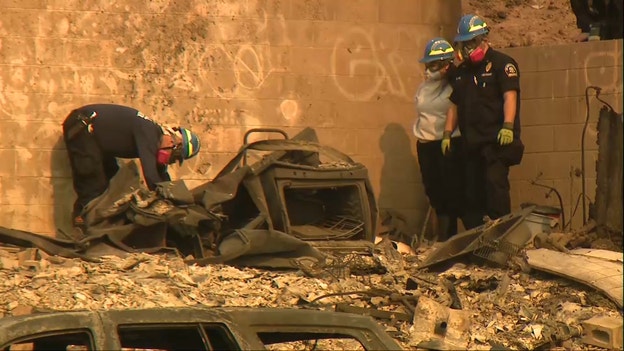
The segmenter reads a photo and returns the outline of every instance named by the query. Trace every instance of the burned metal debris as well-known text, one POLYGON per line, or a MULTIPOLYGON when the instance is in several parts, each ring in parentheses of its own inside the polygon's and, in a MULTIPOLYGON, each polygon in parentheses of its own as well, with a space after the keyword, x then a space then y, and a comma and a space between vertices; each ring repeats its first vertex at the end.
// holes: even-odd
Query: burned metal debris
MULTIPOLYGON (((154 193, 141 186, 136 164, 128 163, 116 174, 106 192, 89 203, 86 209, 85 219, 88 226, 86 237, 76 242, 69 239, 56 239, 0 227, 0 242, 29 247, 38 247, 49 254, 86 259, 94 259, 107 254, 123 255, 134 252, 161 252, 168 249, 178 251, 191 264, 229 263, 249 266, 298 268, 297 258, 306 258, 322 262, 326 257, 320 250, 371 252, 376 228, 377 208, 366 168, 339 151, 319 144, 314 130, 307 128, 291 139, 263 140, 243 145, 237 154, 214 179, 192 190, 187 189, 183 181, 160 183, 154 193), (262 159, 252 164, 248 164, 248 154, 253 151, 266 153, 262 159)), ((251 131, 266 132, 265 128, 251 131)))
POLYGON ((452 260, 460 259, 468 255, 481 258, 500 265, 506 265, 511 257, 517 255, 526 244, 530 242, 537 233, 524 223, 524 219, 532 212, 534 206, 530 206, 518 212, 510 214, 463 233, 454 236, 448 240, 430 255, 419 267, 423 268, 435 269, 452 260))

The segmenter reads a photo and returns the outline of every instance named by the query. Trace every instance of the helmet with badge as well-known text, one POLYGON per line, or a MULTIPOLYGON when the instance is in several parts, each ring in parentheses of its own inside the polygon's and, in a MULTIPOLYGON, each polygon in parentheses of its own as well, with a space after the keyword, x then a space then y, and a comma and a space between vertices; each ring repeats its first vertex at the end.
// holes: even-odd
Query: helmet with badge
POLYGON ((488 26, 484 20, 480 17, 472 14, 468 14, 463 16, 460 20, 457 29, 457 35, 454 40, 456 42, 463 42, 470 41, 480 36, 488 34, 490 30, 488 26))
POLYGON ((440 61, 449 60, 454 58, 454 50, 451 44, 443 38, 439 37, 432 39, 426 44, 423 57, 418 62, 424 63, 428 63, 436 61, 440 61))

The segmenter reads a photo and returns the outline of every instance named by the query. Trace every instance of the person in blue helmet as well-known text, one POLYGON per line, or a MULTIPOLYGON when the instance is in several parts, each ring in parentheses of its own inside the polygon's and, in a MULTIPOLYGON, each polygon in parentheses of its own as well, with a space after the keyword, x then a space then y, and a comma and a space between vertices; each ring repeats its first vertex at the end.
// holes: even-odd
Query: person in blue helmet
POLYGON ((454 40, 457 44, 456 50, 461 52, 463 60, 454 73, 453 92, 450 97, 451 105, 449 109, 442 144, 442 152, 447 153, 453 143, 451 139, 452 133, 458 125, 463 142, 466 207, 463 222, 468 230, 483 224, 485 216, 494 219, 511 213, 510 186, 508 178, 509 168, 520 163, 524 152, 524 146, 520 138, 520 72, 517 62, 511 57, 490 47, 488 40, 489 27, 481 17, 470 14, 461 17, 457 30, 457 35, 454 40))
POLYGON ((157 183, 171 180, 167 170, 169 165, 177 162, 181 164, 185 160, 197 155, 200 149, 200 142, 198 137, 188 129, 180 127, 168 128, 161 126, 136 109, 116 104, 90 104, 72 110, 63 122, 63 134, 72 172, 73 186, 77 196, 73 209, 73 227, 84 231, 83 209, 89 202, 103 193, 108 187, 110 181, 119 169, 117 158, 136 158, 140 159, 144 179, 148 188, 154 190, 157 183))
POLYGON ((457 129, 451 135, 453 147, 445 156, 440 151, 448 110, 451 103, 449 98, 453 89, 448 79, 448 71, 454 69, 453 62, 455 53, 451 43, 440 37, 429 40, 425 47, 424 54, 420 61, 425 67, 425 79, 415 93, 414 100, 416 111, 416 117, 413 127, 413 132, 417 140, 417 152, 423 184, 431 207, 435 212, 437 219, 437 241, 444 241, 457 233, 457 220, 461 215, 461 207, 463 190, 461 172, 461 146, 462 142, 457 129))

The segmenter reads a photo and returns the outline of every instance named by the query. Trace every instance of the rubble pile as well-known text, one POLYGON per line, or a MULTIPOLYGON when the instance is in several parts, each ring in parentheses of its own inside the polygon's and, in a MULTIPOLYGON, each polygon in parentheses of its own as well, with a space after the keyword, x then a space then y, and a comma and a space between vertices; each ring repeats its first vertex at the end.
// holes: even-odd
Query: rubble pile
POLYGON ((422 248, 414 255, 402 255, 381 246, 374 256, 340 260, 343 266, 333 269, 328 267, 305 270, 266 270, 213 264, 204 266, 189 265, 180 257, 168 254, 131 254, 126 257, 105 256, 97 263, 48 255, 34 248, 0 247, 0 317, 53 310, 116 309, 201 305, 210 306, 242 306, 326 309, 370 314, 386 327, 386 331, 407 348, 414 349, 418 344, 424 320, 415 306, 424 306, 425 299, 445 310, 462 311, 466 323, 460 331, 462 345, 470 349, 519 349, 556 348, 589 349, 580 339, 582 321, 598 315, 621 317, 615 304, 591 289, 564 279, 536 272, 478 266, 467 263, 458 263, 441 273, 418 271, 417 266, 431 250, 422 248))

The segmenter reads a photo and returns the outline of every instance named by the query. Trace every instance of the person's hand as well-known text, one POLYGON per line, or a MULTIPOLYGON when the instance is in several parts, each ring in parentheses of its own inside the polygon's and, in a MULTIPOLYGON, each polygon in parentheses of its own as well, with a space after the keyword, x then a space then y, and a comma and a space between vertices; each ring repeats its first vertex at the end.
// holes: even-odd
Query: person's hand
POLYGON ((450 141, 451 133, 450 131, 444 131, 443 136, 441 143, 442 154, 445 155, 449 152, 451 144, 451 139, 450 141))
POLYGON ((589 35, 589 33, 585 32, 583 32, 579 34, 574 38, 575 43, 576 42, 583 42, 588 41, 589 35))
POLYGON ((511 123, 503 123, 503 128, 501 128, 498 134, 498 143, 502 146, 507 145, 513 142, 513 124, 511 123))

